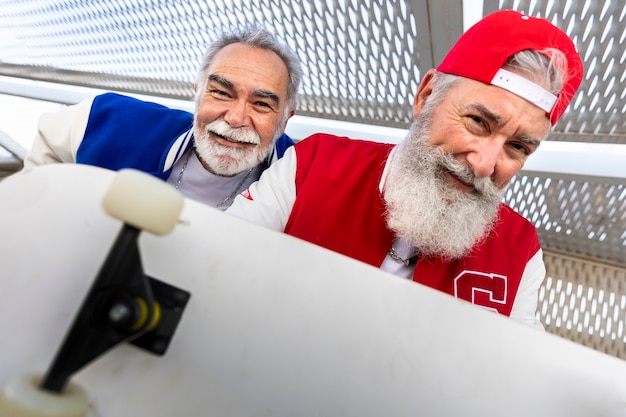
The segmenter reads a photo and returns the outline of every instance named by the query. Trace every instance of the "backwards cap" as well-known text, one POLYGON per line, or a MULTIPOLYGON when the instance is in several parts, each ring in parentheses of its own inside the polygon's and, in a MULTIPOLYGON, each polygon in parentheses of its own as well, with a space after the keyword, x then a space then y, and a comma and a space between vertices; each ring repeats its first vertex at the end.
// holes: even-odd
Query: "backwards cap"
POLYGON ((499 86, 516 94, 545 110, 548 117, 553 127, 562 115, 582 82, 583 72, 582 62, 574 44, 567 34, 545 19, 526 16, 516 11, 505 10, 495 12, 485 17, 473 26, 462 35, 437 68, 441 72, 452 74, 499 86), (529 49, 542 51, 548 48, 554 48, 563 52, 567 60, 567 68, 563 69, 565 78, 562 91, 556 96, 542 87, 518 75, 502 69, 508 58, 520 51, 529 49))

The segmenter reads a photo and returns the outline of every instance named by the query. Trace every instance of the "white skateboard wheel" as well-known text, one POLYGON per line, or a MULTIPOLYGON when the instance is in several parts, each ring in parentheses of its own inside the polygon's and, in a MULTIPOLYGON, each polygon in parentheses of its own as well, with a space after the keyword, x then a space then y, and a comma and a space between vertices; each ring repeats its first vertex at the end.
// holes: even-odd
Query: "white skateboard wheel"
POLYGON ((23 417, 84 417, 87 413, 89 405, 89 400, 84 390, 77 384, 69 382, 62 393, 55 393, 46 391, 39 388, 39 383, 42 375, 25 375, 11 381, 4 389, 0 395, 0 416, 23 417))
POLYGON ((111 216, 123 222, 157 235, 163 235, 171 232, 176 224, 183 206, 183 197, 175 188, 159 179, 143 172, 132 169, 123 169, 117 173, 105 195, 103 201, 104 210, 111 216))

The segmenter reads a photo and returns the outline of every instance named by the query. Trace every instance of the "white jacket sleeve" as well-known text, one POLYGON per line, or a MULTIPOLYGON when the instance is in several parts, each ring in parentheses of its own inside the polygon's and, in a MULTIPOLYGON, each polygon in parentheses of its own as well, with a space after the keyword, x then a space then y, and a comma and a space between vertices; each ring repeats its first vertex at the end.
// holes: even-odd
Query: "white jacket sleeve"
POLYGON ((88 98, 78 104, 66 107, 56 112, 43 114, 39 119, 37 132, 31 149, 24 160, 24 170, 40 165, 54 163, 71 163, 76 162, 76 156, 78 148, 83 139, 88 120, 93 98, 88 98))
POLYGON ((283 157, 265 170, 257 182, 253 183, 246 191, 237 196, 230 208, 225 212, 277 231, 284 231, 296 198, 296 191, 295 180, 297 159, 294 147, 289 147, 283 157))
POLYGON ((546 273, 545 265, 543 261, 543 253, 541 248, 528 262, 524 271, 516 297, 511 311, 510 318, 519 322, 530 325, 544 331, 544 327, 537 317, 536 313, 538 302, 539 289, 545 277, 546 273))

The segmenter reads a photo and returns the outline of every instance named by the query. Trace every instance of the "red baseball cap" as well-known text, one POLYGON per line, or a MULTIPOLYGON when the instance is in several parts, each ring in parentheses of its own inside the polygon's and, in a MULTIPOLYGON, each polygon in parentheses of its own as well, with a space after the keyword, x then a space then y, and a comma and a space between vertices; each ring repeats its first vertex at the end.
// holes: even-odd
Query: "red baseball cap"
POLYGON ((452 74, 499 86, 516 94, 545 110, 553 127, 562 115, 582 82, 583 74, 583 64, 574 44, 567 34, 545 19, 527 16, 517 11, 503 10, 490 14, 471 27, 462 35, 437 68, 441 72, 452 74), (547 48, 554 48, 563 52, 567 60, 567 66, 563 89, 557 96, 540 86, 518 75, 502 69, 508 58, 520 51, 530 49, 541 51, 547 48))

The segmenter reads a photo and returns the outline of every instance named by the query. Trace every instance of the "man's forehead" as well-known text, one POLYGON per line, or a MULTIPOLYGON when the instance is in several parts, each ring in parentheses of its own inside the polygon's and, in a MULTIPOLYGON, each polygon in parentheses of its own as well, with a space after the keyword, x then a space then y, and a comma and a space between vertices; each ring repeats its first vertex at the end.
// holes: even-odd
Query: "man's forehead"
POLYGON ((270 74, 283 72, 287 75, 288 71, 285 63, 276 53, 271 50, 257 47, 241 43, 232 43, 219 50, 213 57, 208 66, 208 72, 215 68, 245 68, 253 72, 260 71, 266 71, 270 74))
POLYGON ((211 81, 218 82, 226 87, 235 89, 244 87, 258 96, 274 96, 282 99, 287 93, 288 76, 287 67, 279 56, 272 51, 237 43, 226 46, 215 55, 207 69, 206 77, 211 81))

